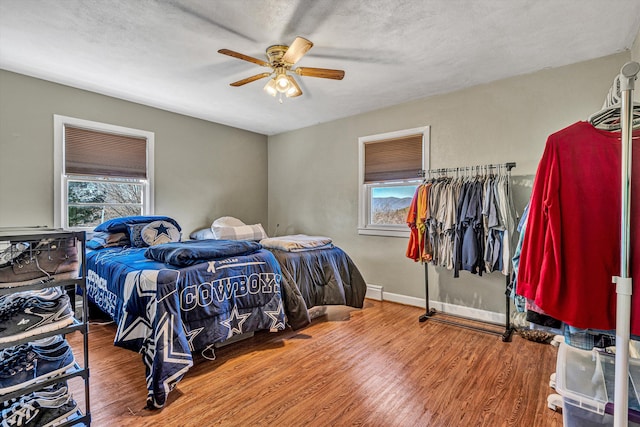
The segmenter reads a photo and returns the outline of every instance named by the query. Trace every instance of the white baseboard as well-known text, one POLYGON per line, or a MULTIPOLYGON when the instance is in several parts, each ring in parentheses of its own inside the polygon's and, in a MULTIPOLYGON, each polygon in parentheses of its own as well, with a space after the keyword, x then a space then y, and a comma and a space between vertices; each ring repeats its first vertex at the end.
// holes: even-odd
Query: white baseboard
MULTIPOLYGON (((430 308, 433 308, 442 313, 451 314, 481 321, 500 324, 504 324, 506 317, 505 313, 500 313, 447 303, 430 300, 430 308)), ((372 285, 367 285, 367 289, 366 298, 382 301, 383 300, 417 307, 426 308, 424 299, 398 294, 387 292, 383 292, 382 286, 372 285), (370 297, 370 293, 375 296, 370 297)))
POLYGON ((446 303, 435 301, 430 301, 430 307, 435 309, 441 312, 460 316, 476 320, 498 324, 505 324, 506 315, 504 313, 500 313, 463 306, 446 303))
POLYGON ((383 300, 383 288, 382 286, 367 284, 367 292, 366 290, 365 298, 381 301, 383 300))
POLYGON ((407 305, 418 307, 425 308, 425 299, 419 298, 398 294, 387 292, 383 292, 383 298, 385 301, 389 301, 407 305))

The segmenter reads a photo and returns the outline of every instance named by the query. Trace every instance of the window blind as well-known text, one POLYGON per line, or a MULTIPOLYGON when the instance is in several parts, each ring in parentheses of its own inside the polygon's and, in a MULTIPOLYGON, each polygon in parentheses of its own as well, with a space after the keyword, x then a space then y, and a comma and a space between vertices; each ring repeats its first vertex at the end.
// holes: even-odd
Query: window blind
POLYGON ((364 148, 365 153, 364 168, 364 182, 366 183, 415 179, 419 179, 419 173, 422 169, 422 146, 423 134, 416 134, 402 137, 369 142, 365 143, 364 148))
POLYGON ((94 175, 143 179, 147 179, 147 142, 146 138, 128 136, 108 133, 68 126, 64 127, 65 150, 65 173, 77 175, 94 175))

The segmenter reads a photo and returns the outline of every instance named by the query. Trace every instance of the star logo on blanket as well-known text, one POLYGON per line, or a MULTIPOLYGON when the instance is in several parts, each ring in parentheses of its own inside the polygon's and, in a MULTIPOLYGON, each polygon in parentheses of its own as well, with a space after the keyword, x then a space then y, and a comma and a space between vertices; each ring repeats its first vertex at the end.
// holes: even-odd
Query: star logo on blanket
MULTIPOLYGON (((193 364, 192 357, 190 353, 179 351, 182 350, 188 350, 178 345, 174 347, 174 325, 179 323, 174 316, 164 313, 157 323, 155 342, 155 351, 153 355, 147 354, 143 360, 146 364, 150 362, 154 364, 161 362, 163 372, 166 376, 162 378, 161 387, 154 387, 153 400, 154 407, 160 407, 165 404, 166 397, 193 364)), ((147 366, 148 377, 146 381, 153 383, 153 370, 152 366, 147 366)))
POLYGON ((130 273, 126 276, 123 292, 124 299, 122 320, 118 324, 115 341, 122 342, 139 340, 143 340, 152 335, 152 328, 151 319, 155 316, 156 310, 157 279, 158 271, 148 270, 143 270, 130 273), (138 309, 143 312, 129 313, 129 308, 135 308, 135 302, 141 303, 138 309), (146 300, 146 305, 142 311, 143 305, 146 300), (129 306, 129 301, 132 301, 131 306, 129 306))
POLYGON ((234 305, 229 318, 220 322, 220 323, 229 328, 229 330, 227 338, 231 338, 235 334, 243 334, 242 327, 244 323, 251 315, 251 313, 239 314, 238 310, 236 305, 234 305), (231 325, 233 321, 234 326, 231 325))
POLYGON ((162 223, 155 227, 151 227, 155 230, 156 230, 156 238, 163 234, 167 236, 169 238, 171 238, 170 234, 169 236, 169 231, 167 227, 163 224, 162 223))
MULTIPOLYGON (((193 364, 189 347, 199 331, 194 330, 187 333, 184 329, 179 317, 169 312, 172 298, 168 298, 177 291, 170 292, 162 298, 157 298, 158 278, 159 274, 173 273, 166 270, 142 270, 129 273, 126 277, 123 292, 124 300, 123 319, 119 322, 115 343, 128 343, 137 342, 141 345, 140 352, 143 356, 143 362, 146 366, 148 395, 147 402, 149 407, 160 408, 165 404, 167 395, 193 364)), ((130 343, 126 348, 132 348, 130 343)), ((176 274, 175 281, 180 275, 176 274)))
POLYGON ((271 330, 284 330, 285 326, 283 320, 284 316, 282 300, 279 300, 278 306, 276 311, 270 311, 266 310, 264 311, 267 316, 273 320, 270 327, 271 330))
POLYGON ((190 350, 193 352, 194 350, 193 342, 196 337, 204 330, 204 327, 199 327, 186 332, 190 350))

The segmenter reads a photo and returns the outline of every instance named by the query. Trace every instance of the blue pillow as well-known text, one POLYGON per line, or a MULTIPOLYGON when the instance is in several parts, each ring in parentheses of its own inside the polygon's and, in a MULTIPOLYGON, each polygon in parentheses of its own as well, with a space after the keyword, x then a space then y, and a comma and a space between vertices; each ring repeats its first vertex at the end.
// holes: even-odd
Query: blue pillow
POLYGON ((191 233, 189 237, 193 240, 198 240, 215 239, 215 237, 211 229, 212 228, 203 228, 205 229, 200 229, 191 233))
POLYGON ((129 233, 129 237, 131 242, 131 246, 134 247, 141 248, 149 246, 144 240, 142 234, 142 230, 149 224, 145 223, 140 223, 138 224, 130 224, 128 227, 129 233))
POLYGON ((104 222, 99 225, 93 230, 97 232, 103 232, 116 233, 121 232, 128 233, 128 229, 129 225, 143 223, 147 224, 159 220, 171 222, 180 232, 181 228, 175 220, 169 217, 163 216, 128 216, 126 217, 115 218, 104 222))

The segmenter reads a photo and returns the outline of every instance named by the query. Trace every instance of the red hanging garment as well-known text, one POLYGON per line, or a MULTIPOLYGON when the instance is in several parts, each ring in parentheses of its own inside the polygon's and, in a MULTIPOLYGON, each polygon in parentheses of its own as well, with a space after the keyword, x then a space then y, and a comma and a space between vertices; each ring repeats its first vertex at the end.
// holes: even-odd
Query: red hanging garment
MULTIPOLYGON (((526 232, 521 253, 518 275, 518 293, 534 301, 545 313, 574 327, 608 330, 616 329, 616 288, 611 278, 620 274, 620 196, 621 152, 620 133, 600 130, 585 122, 578 122, 549 136, 535 177, 526 232)), ((631 276, 640 270, 640 238, 637 227, 640 220, 640 151, 639 132, 634 132, 631 213, 631 276)), ((632 294, 631 334, 640 335, 640 290, 632 294)))

